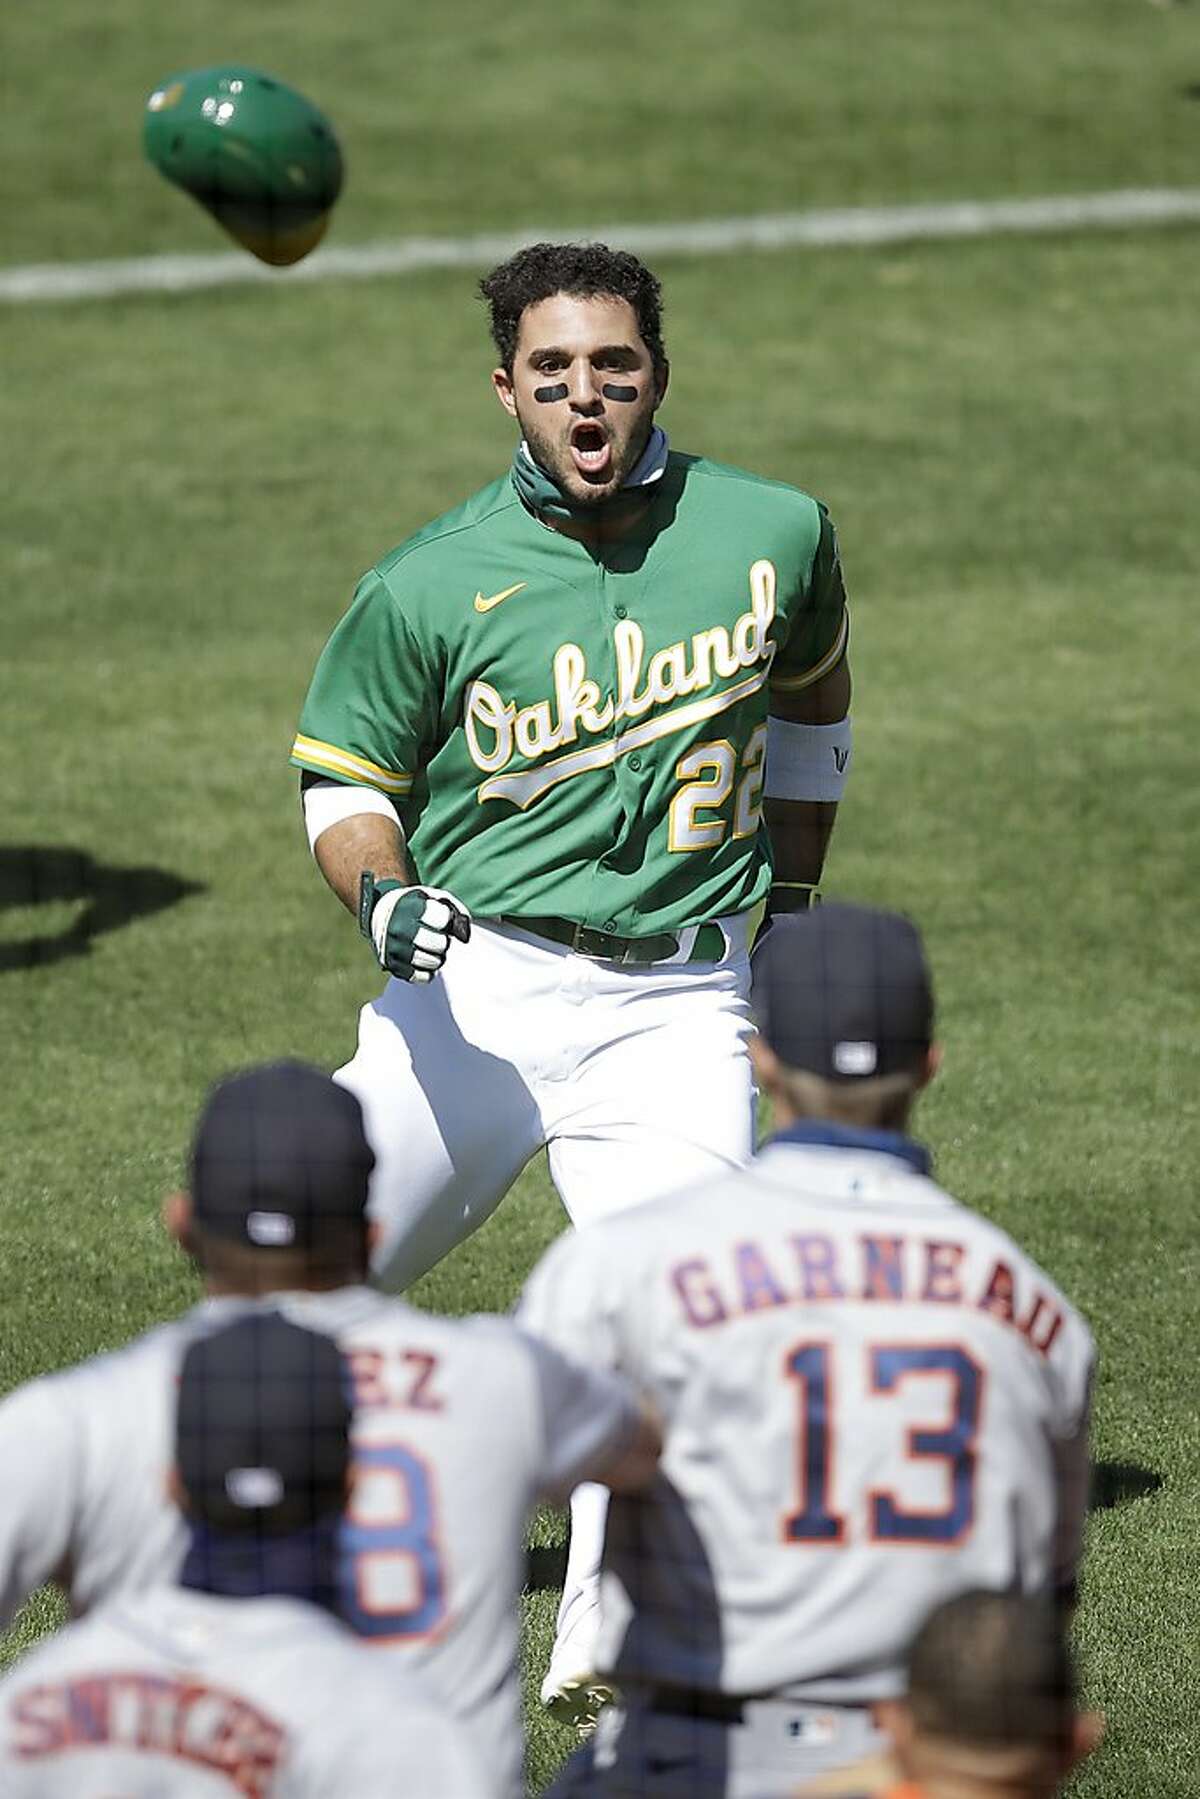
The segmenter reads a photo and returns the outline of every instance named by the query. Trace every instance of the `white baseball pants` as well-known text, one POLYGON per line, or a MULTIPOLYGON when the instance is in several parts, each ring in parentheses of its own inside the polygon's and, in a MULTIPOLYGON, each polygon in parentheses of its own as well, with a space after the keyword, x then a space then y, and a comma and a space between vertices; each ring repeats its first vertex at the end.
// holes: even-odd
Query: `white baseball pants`
POLYGON ((868 1706, 840 1706, 773 1698, 746 1700, 741 1722, 725 1724, 706 1719, 666 1715, 652 1710, 636 1692, 601 1712, 594 1738, 568 1762, 549 1790, 549 1799, 789 1799, 817 1778, 883 1756, 888 1741, 875 1726, 868 1706))
POLYGON ((581 1227, 609 1213, 748 1162, 753 1150, 753 1088, 745 1041, 750 1029, 745 920, 726 921, 734 949, 724 962, 660 963, 651 967, 619 968, 508 927, 475 923, 468 944, 453 943, 440 976, 425 986, 390 980, 381 996, 361 1010, 357 1053, 334 1077, 359 1097, 377 1162, 370 1194, 371 1215, 383 1232, 374 1257, 376 1278, 389 1290, 402 1291, 487 1219, 528 1160, 546 1144, 552 1180, 574 1225, 581 1227))

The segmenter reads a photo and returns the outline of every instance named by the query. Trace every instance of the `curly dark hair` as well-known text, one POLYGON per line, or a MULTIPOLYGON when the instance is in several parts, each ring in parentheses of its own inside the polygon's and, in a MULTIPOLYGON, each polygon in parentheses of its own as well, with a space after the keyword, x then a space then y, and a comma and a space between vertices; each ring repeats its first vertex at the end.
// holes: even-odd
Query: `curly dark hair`
POLYGON ((601 243, 574 243, 556 244, 543 242, 524 247, 479 282, 479 294, 489 304, 491 333, 504 368, 511 376, 522 314, 527 307, 560 293, 586 299, 600 294, 626 300, 632 308, 657 374, 663 374, 669 365, 661 330, 662 298, 660 282, 633 253, 615 250, 601 243))

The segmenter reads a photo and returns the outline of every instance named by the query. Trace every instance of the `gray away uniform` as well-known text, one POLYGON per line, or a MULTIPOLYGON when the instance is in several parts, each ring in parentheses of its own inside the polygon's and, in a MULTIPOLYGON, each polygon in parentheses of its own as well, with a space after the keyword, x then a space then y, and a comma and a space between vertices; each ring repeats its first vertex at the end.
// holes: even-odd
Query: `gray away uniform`
MULTIPOLYGON (((360 1286, 327 1293, 276 1295, 267 1301, 298 1325, 334 1336, 355 1375, 354 1488, 343 1536, 344 1615, 369 1646, 403 1671, 418 1668, 431 1690, 468 1725, 496 1795, 523 1792, 518 1672, 518 1600, 524 1577, 524 1531, 529 1511, 540 1498, 560 1504, 577 1482, 596 1478, 625 1447, 636 1424, 636 1403, 622 1381, 574 1365, 503 1319, 445 1320, 360 1286)), ((77 1613, 107 1597, 177 1578, 187 1537, 163 1484, 172 1453, 175 1370, 191 1337, 230 1321, 248 1302, 214 1299, 115 1352, 29 1384, 0 1403, 0 1462, 9 1472, 0 1494, 0 1627, 43 1580, 61 1578, 77 1613)))
POLYGON ((899 1151, 780 1139, 747 1170, 623 1214, 556 1242, 530 1279, 519 1317, 565 1353, 628 1373, 661 1410, 667 1436, 659 1480, 646 1499, 615 1499, 610 1512, 597 1666, 622 1688, 627 1711, 602 1714, 589 1793, 774 1795, 870 1746, 868 1702, 898 1693, 906 1644, 934 1604, 967 1587, 1069 1587, 1080 1551, 1088 1487, 1087 1427, 1094 1346, 1087 1325, 1054 1284, 1006 1234, 953 1200, 918 1168, 924 1152, 897 1136, 899 1151))
POLYGON ((278 1598, 236 1600, 163 1586, 111 1601, 25 1657, 0 1684, 0 1788, 8 1799, 287 1799, 485 1799, 489 1789, 464 1743, 460 1724, 432 1703, 419 1679, 390 1673, 342 1624, 315 1606, 278 1598))

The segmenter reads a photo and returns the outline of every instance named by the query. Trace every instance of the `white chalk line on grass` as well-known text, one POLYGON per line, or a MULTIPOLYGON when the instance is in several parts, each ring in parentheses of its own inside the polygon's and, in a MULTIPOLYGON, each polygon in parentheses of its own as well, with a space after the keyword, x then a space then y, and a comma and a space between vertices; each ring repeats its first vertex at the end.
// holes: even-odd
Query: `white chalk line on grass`
POLYGON ((117 260, 0 268, 0 302, 12 304, 108 298, 126 294, 183 292, 248 283, 294 284, 339 279, 364 279, 462 267, 488 267, 527 243, 546 238, 562 241, 603 241, 646 255, 709 255, 806 247, 867 246, 1005 234, 1150 227, 1200 221, 1200 189, 1137 189, 1041 198, 818 210, 695 221, 607 225, 582 229, 536 229, 445 238, 417 237, 342 248, 327 245, 290 270, 270 269, 239 252, 198 255, 165 255, 117 260))

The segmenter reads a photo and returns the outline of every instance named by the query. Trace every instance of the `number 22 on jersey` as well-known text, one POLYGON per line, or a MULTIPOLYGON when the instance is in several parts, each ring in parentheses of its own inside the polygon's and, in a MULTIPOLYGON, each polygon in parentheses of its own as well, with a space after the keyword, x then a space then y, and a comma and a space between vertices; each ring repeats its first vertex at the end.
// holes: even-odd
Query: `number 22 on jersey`
MULTIPOLYGON (((878 1544, 947 1546, 961 1542, 971 1530, 975 1514, 976 1447, 984 1380, 982 1369, 959 1343, 873 1345, 866 1350, 869 1394, 883 1398, 909 1390, 914 1383, 930 1391, 931 1419, 908 1428, 907 1453, 912 1462, 941 1468, 946 1503, 934 1509, 918 1509, 893 1487, 876 1487, 867 1494, 866 1539, 878 1544)), ((848 1544, 847 1521, 833 1505, 835 1441, 835 1355, 830 1343, 813 1342, 795 1345, 784 1358, 784 1374, 797 1384, 799 1408, 798 1504, 782 1521, 783 1541, 811 1546, 848 1544)), ((842 1430, 866 1429, 866 1420, 842 1420, 842 1430)), ((903 1472, 897 1469, 896 1484, 902 1490, 903 1472)))
POLYGON ((733 744, 723 739, 699 745, 678 759, 675 770, 676 779, 683 782, 671 801, 668 817, 668 843, 672 853, 712 848, 722 841, 731 821, 735 840, 756 836, 760 821, 765 770, 766 724, 756 727, 743 753, 731 818, 721 815, 733 789, 738 765, 733 744), (719 815, 703 817, 704 813, 719 815))

